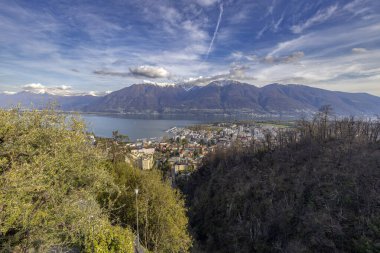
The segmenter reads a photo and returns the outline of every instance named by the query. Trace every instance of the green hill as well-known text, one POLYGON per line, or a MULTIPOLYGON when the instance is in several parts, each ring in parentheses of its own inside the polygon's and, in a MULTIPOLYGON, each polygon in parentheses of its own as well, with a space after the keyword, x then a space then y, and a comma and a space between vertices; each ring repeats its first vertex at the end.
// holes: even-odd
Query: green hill
POLYGON ((125 163, 110 160, 107 153, 93 144, 85 131, 85 126, 81 120, 76 117, 62 115, 50 110, 40 111, 22 111, 14 109, 8 111, 0 110, 0 252, 134 252, 136 217, 134 188, 140 188, 138 207, 140 211, 139 219, 141 244, 147 249, 156 252, 187 252, 191 244, 191 239, 187 231, 187 219, 181 194, 172 190, 168 183, 162 181, 162 176, 156 171, 144 173, 125 163))

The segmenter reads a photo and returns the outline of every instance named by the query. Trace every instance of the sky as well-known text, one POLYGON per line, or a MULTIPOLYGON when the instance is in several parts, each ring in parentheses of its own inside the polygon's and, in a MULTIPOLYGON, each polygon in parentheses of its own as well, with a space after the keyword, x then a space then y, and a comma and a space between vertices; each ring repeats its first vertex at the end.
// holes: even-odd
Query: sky
POLYGON ((7 93, 26 91, 67 95, 74 94, 86 94, 101 95, 137 83, 176 84, 182 83, 204 85, 214 80, 232 79, 260 86, 272 83, 291 84, 302 84, 325 89, 352 92, 365 92, 380 96, 380 0, 374 0, 106 0, 0 0, 0 92, 7 93))

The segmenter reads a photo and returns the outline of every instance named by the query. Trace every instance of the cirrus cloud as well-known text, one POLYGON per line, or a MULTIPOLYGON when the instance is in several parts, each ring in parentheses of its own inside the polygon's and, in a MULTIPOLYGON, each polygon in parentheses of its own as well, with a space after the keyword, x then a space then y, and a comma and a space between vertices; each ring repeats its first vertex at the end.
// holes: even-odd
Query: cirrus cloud
POLYGON ((296 51, 298 52, 294 52, 291 54, 286 56, 278 57, 271 55, 269 55, 263 58, 261 61, 265 63, 272 64, 292 63, 298 62, 301 58, 303 58, 305 54, 304 53, 303 51, 296 51))
POLYGON ((338 8, 338 5, 334 5, 330 6, 328 8, 319 10, 316 14, 304 22, 300 23, 301 24, 294 25, 291 27, 291 31, 294 33, 298 34, 303 32, 306 29, 316 24, 322 23, 323 22, 327 20, 334 15, 338 8))

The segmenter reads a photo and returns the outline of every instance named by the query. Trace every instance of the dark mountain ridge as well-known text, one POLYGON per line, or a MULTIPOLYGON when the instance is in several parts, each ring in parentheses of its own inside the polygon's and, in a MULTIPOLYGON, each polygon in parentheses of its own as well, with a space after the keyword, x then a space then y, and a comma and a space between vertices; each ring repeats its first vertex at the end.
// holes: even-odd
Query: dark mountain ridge
POLYGON ((179 85, 173 86, 163 86, 147 84, 136 84, 114 92, 107 95, 101 98, 97 101, 83 108, 84 111, 99 112, 134 113, 188 113, 245 114, 279 114, 296 115, 315 112, 323 105, 329 104, 333 107, 335 112, 340 115, 375 115, 380 114, 380 98, 375 96, 363 93, 349 93, 325 90, 301 85, 288 84, 290 85, 270 84, 261 88, 250 84, 233 81, 226 80, 222 81, 216 81, 204 86, 195 86, 191 88, 179 85))
POLYGON ((60 96, 48 94, 37 94, 26 92, 22 92, 12 95, 0 94, 0 107, 8 108, 19 104, 23 107, 32 107, 41 108, 53 102, 59 105, 60 110, 72 111, 131 114, 211 114, 233 115, 237 114, 278 116, 282 115, 297 116, 304 114, 310 114, 317 111, 323 105, 331 105, 337 115, 344 115, 367 116, 380 115, 380 97, 364 93, 350 93, 325 90, 302 85, 289 84, 285 85, 275 83, 260 87, 231 80, 213 81, 206 86, 173 85, 163 86, 152 84, 135 84, 101 97, 89 96, 60 96))

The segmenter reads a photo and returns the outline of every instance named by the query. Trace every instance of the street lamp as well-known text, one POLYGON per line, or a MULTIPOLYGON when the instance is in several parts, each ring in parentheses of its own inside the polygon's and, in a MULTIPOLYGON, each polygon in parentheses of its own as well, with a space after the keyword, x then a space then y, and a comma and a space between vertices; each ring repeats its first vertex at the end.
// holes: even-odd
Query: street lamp
POLYGON ((90 220, 92 231, 92 236, 91 234, 92 240, 92 253, 96 252, 95 251, 94 244, 94 239, 95 241, 94 236, 94 221, 93 223, 94 216, 92 215, 88 218, 90 218, 90 220))
POLYGON ((137 188, 135 189, 136 201, 136 219, 137 235, 137 246, 138 252, 140 251, 140 247, 139 232, 139 226, 138 211, 138 197, 139 189, 137 188))

